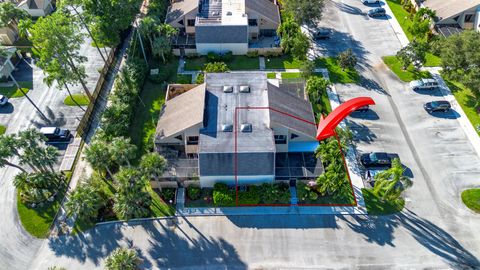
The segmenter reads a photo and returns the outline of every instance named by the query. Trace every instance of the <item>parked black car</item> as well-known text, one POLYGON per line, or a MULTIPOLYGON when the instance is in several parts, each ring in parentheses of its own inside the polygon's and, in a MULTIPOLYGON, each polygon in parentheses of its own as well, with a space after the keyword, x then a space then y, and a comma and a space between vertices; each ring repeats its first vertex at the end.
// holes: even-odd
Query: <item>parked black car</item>
POLYGON ((447 101, 433 101, 424 104, 424 109, 429 113, 440 111, 445 112, 451 109, 451 104, 447 101))
POLYGON ((386 10, 383 8, 374 8, 376 9, 372 9, 367 12, 367 15, 370 17, 376 17, 385 16, 386 14, 386 10))
POLYGON ((314 40, 325 39, 329 39, 331 35, 331 31, 328 29, 319 29, 313 33, 313 38, 314 40))
POLYGON ((369 111, 369 105, 365 105, 367 106, 363 106, 355 110, 355 112, 365 112, 369 111))
POLYGON ((70 130, 66 129, 62 129, 57 127, 43 127, 40 129, 40 133, 41 133, 47 138, 47 142, 69 142, 72 136, 70 130))
POLYGON ((369 153, 366 153, 361 155, 360 160, 362 165, 367 168, 372 167, 391 167, 392 161, 394 158, 398 158, 398 154, 391 154, 383 152, 373 152, 369 153))

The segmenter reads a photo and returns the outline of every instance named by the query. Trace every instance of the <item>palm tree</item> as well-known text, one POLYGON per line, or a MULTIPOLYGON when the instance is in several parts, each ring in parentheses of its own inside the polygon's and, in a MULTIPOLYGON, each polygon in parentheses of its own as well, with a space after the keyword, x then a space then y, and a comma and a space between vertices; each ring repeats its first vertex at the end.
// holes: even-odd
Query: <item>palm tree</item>
POLYGON ((110 150, 106 141, 102 138, 97 136, 93 138, 90 144, 85 150, 85 158, 90 164, 95 171, 101 172, 105 169, 110 177, 114 177, 110 169, 111 164, 112 166, 112 156, 110 150))
POLYGON ((140 163, 140 167, 143 173, 143 174, 149 178, 153 177, 154 179, 158 181, 159 176, 163 174, 165 170, 167 165, 167 161, 163 156, 156 152, 151 152, 153 153, 148 153, 142 156, 140 163))
POLYGON ((85 221, 89 221, 97 217, 98 211, 102 205, 102 198, 99 193, 99 190, 95 186, 88 182, 84 182, 79 185, 70 195, 65 205, 67 214, 69 217, 76 216, 80 220, 85 221))
POLYGON ((132 160, 136 155, 136 150, 137 150, 136 146, 130 143, 130 138, 120 137, 116 137, 111 141, 110 146, 110 151, 113 161, 119 165, 119 166, 128 165, 130 168, 130 160, 132 160))
POLYGON ((392 166, 391 168, 376 175, 375 176, 375 184, 373 189, 373 193, 379 197, 383 201, 387 200, 394 201, 398 199, 403 191, 412 185, 412 180, 408 177, 403 175, 405 169, 403 167, 399 159, 395 158, 392 162, 392 166))
POLYGON ((123 219, 127 220, 133 218, 139 218, 147 216, 150 210, 149 209, 151 202, 151 198, 148 192, 145 191, 145 188, 148 183, 147 179, 139 174, 139 173, 136 169, 128 168, 123 168, 116 174, 115 185, 117 190, 117 194, 115 194, 113 210, 119 219, 123 219))
POLYGON ((105 262, 105 266, 107 270, 134 270, 138 269, 138 265, 140 264, 141 260, 138 256, 136 251, 133 249, 121 248, 117 248, 108 256, 105 262))

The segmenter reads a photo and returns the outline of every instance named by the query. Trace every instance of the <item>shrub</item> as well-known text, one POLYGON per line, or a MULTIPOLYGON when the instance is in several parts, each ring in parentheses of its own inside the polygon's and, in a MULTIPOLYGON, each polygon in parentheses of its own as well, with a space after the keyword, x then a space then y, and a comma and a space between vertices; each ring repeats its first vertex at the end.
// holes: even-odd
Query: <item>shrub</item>
POLYGON ((222 60, 220 55, 214 52, 209 52, 207 55, 207 61, 210 62, 218 62, 222 60))
POLYGON ((217 190, 214 190, 213 193, 213 200, 215 205, 218 206, 234 206, 235 204, 235 193, 233 192, 225 191, 225 192, 217 190))
POLYGON ((228 72, 229 70, 227 65, 223 62, 214 62, 210 63, 207 63, 205 66, 204 71, 210 73, 219 73, 228 72))
POLYGON ((201 193, 201 189, 198 187, 188 187, 187 192, 188 197, 192 200, 196 200, 200 198, 201 193))
POLYGON ((225 62, 231 62, 233 58, 233 54, 230 50, 229 52, 224 53, 226 54, 221 55, 221 60, 225 62))
POLYGON ((196 84, 203 84, 204 82, 204 75, 203 73, 199 73, 196 78, 196 84))
POLYGON ((171 200, 173 201, 175 197, 175 189, 173 188, 163 188, 160 192, 163 198, 163 199, 167 200, 171 200))
POLYGON ((259 55, 258 51, 256 50, 248 52, 247 51, 247 55, 246 56, 248 57, 253 57, 251 58, 255 57, 258 57, 259 55))

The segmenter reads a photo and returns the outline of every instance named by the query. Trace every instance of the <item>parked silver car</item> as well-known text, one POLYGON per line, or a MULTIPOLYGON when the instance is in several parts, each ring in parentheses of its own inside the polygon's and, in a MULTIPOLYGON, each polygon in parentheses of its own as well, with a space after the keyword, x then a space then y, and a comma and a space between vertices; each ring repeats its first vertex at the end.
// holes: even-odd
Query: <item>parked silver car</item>
POLYGON ((434 79, 430 79, 422 79, 413 81, 409 84, 411 89, 415 91, 422 90, 434 90, 439 87, 439 83, 434 79))

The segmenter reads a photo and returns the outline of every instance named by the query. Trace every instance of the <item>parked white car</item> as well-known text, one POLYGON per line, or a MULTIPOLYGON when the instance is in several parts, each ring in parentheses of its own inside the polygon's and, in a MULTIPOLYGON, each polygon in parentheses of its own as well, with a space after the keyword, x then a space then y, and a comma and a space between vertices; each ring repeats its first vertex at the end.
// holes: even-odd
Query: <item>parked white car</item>
POLYGON ((438 82, 434 79, 419 79, 421 80, 417 80, 410 82, 410 88, 415 91, 422 90, 434 90, 439 87, 439 86, 438 82))
POLYGON ((362 0, 362 3, 365 4, 376 4, 380 2, 379 0, 362 0))

